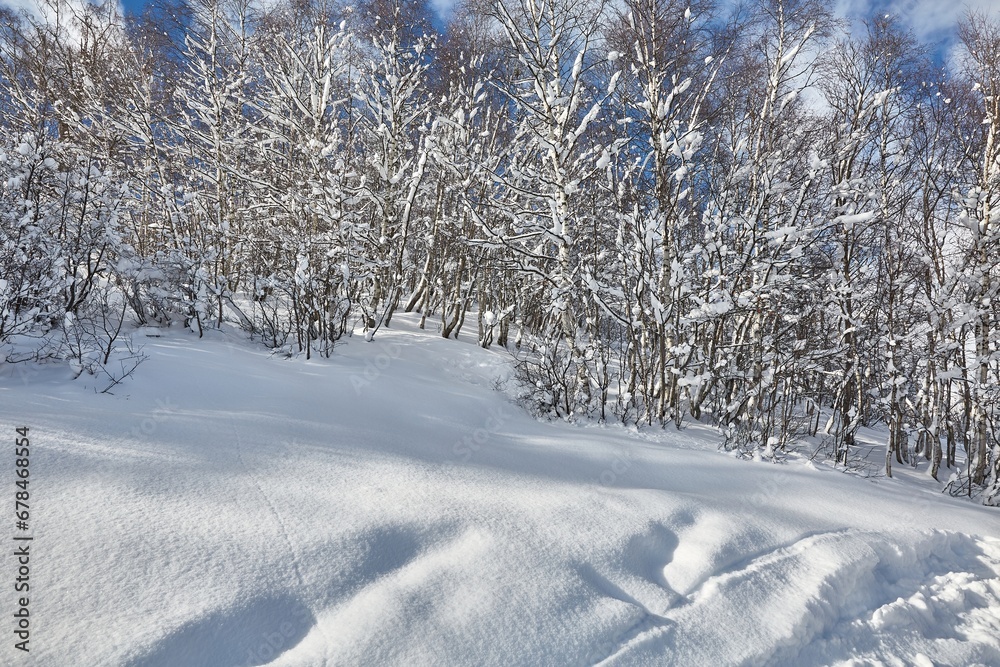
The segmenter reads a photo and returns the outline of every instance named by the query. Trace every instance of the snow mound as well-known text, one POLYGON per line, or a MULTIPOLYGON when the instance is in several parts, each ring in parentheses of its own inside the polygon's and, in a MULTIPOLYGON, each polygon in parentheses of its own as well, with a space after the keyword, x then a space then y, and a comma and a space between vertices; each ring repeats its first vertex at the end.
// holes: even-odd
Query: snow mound
POLYGON ((979 540, 960 534, 939 532, 892 536, 844 530, 807 536, 714 573, 662 612, 663 624, 623 643, 609 659, 608 664, 734 664, 749 665, 916 664, 932 655, 932 664, 1000 664, 1000 540, 979 540))

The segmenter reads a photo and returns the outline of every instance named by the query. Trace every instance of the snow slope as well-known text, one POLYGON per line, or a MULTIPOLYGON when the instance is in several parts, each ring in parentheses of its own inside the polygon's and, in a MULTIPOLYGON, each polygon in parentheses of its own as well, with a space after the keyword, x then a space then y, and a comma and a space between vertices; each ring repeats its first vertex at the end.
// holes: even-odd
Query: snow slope
MULTIPOLYGON (((145 341, 149 360, 113 396, 95 394, 62 370, 0 366, 0 433, 27 424, 32 434, 32 632, 30 657, 14 650, 9 632, 0 653, 1 664, 237 667, 244 665, 931 665, 1000 665, 1000 513, 938 494, 935 485, 865 480, 801 461, 781 466, 736 460, 716 451, 717 436, 707 427, 646 431, 534 421, 492 388, 494 378, 506 373, 507 355, 418 331, 403 317, 399 330, 382 330, 371 344, 356 337, 332 360, 285 360, 218 334, 200 340, 176 331, 145 341)), ((5 558, 0 577, 13 578, 14 565, 5 558)), ((10 611, 15 598, 9 590, 0 604, 10 611)))

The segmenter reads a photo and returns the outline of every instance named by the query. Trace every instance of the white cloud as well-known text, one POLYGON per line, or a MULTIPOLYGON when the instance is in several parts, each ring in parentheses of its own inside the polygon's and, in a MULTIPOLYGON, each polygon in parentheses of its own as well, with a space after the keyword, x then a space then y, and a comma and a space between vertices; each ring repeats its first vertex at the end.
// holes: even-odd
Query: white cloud
POLYGON ((4 0, 2 4, 7 8, 16 11, 27 10, 33 14, 38 15, 39 9, 35 0, 4 0))
POLYGON ((864 17, 875 12, 891 14, 897 16, 912 29, 916 37, 922 41, 931 42, 946 40, 953 35, 958 24, 968 9, 980 10, 1000 17, 1000 2, 995 0, 910 0, 838 0, 836 12, 841 16, 852 18, 864 17))
MULTIPOLYGON (((62 14, 62 22, 69 24, 73 22, 73 14, 82 12, 84 7, 89 4, 89 0, 0 0, 0 4, 17 12, 24 11, 37 18, 43 18, 50 22, 55 21, 58 13, 62 14)), ((120 1, 117 6, 118 11, 122 12, 120 1)))
MULTIPOLYGON (((17 12, 23 12, 40 24, 44 24, 48 30, 57 31, 65 46, 70 47, 81 43, 83 30, 80 18, 95 0, 0 0, 0 3, 17 12)), ((120 0, 115 0, 114 9, 121 16, 123 9, 120 0)))
POLYGON ((860 26, 859 20, 875 14, 889 14, 899 18, 904 25, 911 29, 917 39, 931 48, 937 61, 951 68, 956 67, 965 51, 957 41, 957 28, 968 10, 981 11, 1000 20, 1000 0, 836 0, 835 14, 852 20, 852 26, 856 31, 860 26))

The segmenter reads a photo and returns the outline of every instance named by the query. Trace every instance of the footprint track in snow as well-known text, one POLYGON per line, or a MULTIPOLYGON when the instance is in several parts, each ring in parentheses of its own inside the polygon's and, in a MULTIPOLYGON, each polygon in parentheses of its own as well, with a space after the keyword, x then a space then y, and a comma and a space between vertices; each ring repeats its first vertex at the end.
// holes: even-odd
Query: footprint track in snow
MULTIPOLYGON (((270 496, 264 489, 258 477, 244 460, 242 452, 243 448, 237 424, 233 418, 231 423, 234 436, 238 462, 247 474, 277 525, 287 547, 287 551, 298 589, 302 591, 305 587, 305 579, 300 564, 302 557, 300 550, 290 534, 287 525, 270 496)), ((326 638, 326 633, 322 625, 317 625, 322 635, 326 638)), ((328 660, 324 657, 324 667, 328 660)))
POLYGON ((292 539, 285 523, 270 496, 263 488, 257 476, 244 461, 242 453, 243 448, 235 420, 233 420, 232 425, 235 440, 238 462, 247 474, 275 521, 291 556, 290 560, 297 584, 300 588, 304 586, 304 579, 299 565, 300 557, 295 544, 292 539))
POLYGON ((764 665, 822 665, 859 653, 867 637, 872 645, 871 659, 908 662, 949 649, 935 640, 955 641, 974 631, 984 638, 966 659, 987 663, 1000 659, 1000 638, 989 639, 1000 626, 1000 561, 997 546, 962 534, 935 532, 896 541, 881 535, 847 529, 806 535, 790 543, 778 546, 711 573, 687 595, 683 603, 665 611, 662 617, 676 624, 676 633, 637 633, 612 654, 614 664, 702 664, 710 658, 719 664, 764 665), (871 635, 879 633, 881 627, 903 624, 911 628, 920 645, 901 646, 899 654, 891 654, 871 635), (940 617, 948 616, 955 636, 940 638, 919 631, 921 618, 927 627, 941 627, 940 617))

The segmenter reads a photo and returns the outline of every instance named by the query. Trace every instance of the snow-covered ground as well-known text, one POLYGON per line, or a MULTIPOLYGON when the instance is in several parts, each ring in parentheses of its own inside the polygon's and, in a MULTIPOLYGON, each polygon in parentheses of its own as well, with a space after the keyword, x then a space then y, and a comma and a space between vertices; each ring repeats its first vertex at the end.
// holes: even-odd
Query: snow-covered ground
MULTIPOLYGON (((62 369, 0 366, 0 427, 12 444, 16 425, 32 429, 31 655, 13 649, 12 586, 0 601, 8 622, 0 663, 56 666, 429 665, 829 665, 1000 665, 1000 512, 944 496, 923 476, 876 482, 797 460, 784 465, 740 461, 717 451, 717 433, 699 425, 664 431, 538 422, 493 389, 509 363, 506 354, 420 332, 406 318, 368 343, 355 336, 332 360, 286 360, 217 333, 200 340, 179 331, 144 340, 149 358, 113 396, 96 394, 62 369)), ((0 578, 14 579, 15 563, 0 558, 0 578)), ((13 455, 3 485, 13 507, 13 455)))

